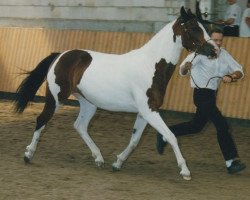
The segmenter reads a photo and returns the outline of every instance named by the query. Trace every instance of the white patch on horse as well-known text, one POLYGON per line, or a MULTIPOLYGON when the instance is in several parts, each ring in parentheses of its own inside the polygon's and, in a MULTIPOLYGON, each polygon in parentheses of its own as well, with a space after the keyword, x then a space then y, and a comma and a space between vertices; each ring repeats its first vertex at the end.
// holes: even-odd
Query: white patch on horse
POLYGON ((42 131, 45 127, 46 126, 42 126, 42 127, 34 132, 34 135, 32 139, 31 144, 26 147, 25 158, 27 163, 28 162, 33 158, 34 153, 36 150, 37 144, 38 142, 42 131))
POLYGON ((67 52, 69 51, 66 51, 60 55, 55 61, 51 67, 47 75, 48 86, 50 91, 53 96, 55 100, 56 106, 56 111, 57 111, 60 105, 60 103, 58 99, 58 95, 61 90, 59 85, 54 81, 56 81, 55 68, 60 58, 67 52))

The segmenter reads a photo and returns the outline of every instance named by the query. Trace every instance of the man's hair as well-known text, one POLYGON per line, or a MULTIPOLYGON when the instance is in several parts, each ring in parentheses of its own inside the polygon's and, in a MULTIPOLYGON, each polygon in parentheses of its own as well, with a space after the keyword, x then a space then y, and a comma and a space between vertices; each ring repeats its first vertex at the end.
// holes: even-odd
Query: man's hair
POLYGON ((213 33, 218 33, 223 34, 223 30, 219 28, 214 28, 210 30, 209 33, 210 37, 213 33))

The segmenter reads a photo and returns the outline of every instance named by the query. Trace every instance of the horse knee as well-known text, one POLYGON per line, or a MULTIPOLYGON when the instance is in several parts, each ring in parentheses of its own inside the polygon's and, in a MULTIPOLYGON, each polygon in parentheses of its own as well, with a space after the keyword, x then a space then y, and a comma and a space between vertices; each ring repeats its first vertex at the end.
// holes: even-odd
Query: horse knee
POLYGON ((172 134, 170 134, 167 136, 164 135, 163 138, 172 146, 175 144, 177 144, 177 139, 174 134, 170 133, 172 134))
POLYGON ((79 129, 80 123, 78 119, 74 122, 74 127, 77 131, 79 129))
POLYGON ((48 123, 48 122, 52 117, 54 113, 54 111, 46 111, 48 112, 43 112, 37 117, 36 130, 40 129, 42 127, 46 124, 48 123))
POLYGON ((133 142, 132 140, 130 144, 133 149, 136 148, 137 144, 138 146, 139 141, 137 140, 133 140, 133 142))
POLYGON ((78 117, 74 124, 74 128, 80 133, 85 132, 87 132, 88 122, 87 124, 85 120, 83 120, 83 116, 78 116, 78 117))

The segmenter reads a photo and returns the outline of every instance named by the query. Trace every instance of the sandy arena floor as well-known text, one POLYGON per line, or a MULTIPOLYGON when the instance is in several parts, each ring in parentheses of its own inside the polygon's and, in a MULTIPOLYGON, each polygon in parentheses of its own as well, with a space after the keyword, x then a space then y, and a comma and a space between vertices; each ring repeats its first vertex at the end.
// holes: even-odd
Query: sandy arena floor
MULTIPOLYGON (((23 161, 23 155, 26 147, 31 141, 37 115, 42 111, 43 103, 34 103, 21 115, 13 114, 11 102, 0 100, 0 107, 0 184, 0 199, 9 200, 63 200, 164 200, 236 200, 250 200, 250 126, 244 126, 237 124, 233 125, 233 133, 241 158, 247 165, 247 169, 240 174, 234 175, 227 174, 222 156, 216 140, 215 129, 210 123, 201 134, 182 137, 178 139, 181 149, 193 176, 191 181, 184 181, 179 175, 179 170, 172 149, 168 146, 163 156, 158 155, 155 148, 155 130, 149 126, 145 130, 141 142, 125 164, 120 172, 112 172, 112 164, 116 157, 128 144, 131 134, 130 134, 135 118, 135 114, 121 113, 113 113, 99 110, 92 121, 89 132, 100 149, 105 160, 105 168, 97 168, 88 148, 74 129, 73 124, 78 114, 78 107, 68 106, 63 106, 50 122, 45 130, 31 164, 26 165, 23 161)), ((184 118, 169 116, 167 121, 169 125, 181 122, 184 118)))

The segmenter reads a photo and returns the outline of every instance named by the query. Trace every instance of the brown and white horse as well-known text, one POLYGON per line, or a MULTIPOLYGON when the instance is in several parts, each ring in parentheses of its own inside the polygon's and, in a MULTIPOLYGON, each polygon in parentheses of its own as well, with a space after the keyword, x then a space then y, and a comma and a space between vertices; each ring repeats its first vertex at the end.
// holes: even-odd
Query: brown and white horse
POLYGON ((89 135, 87 130, 90 121, 96 111, 97 107, 111 111, 121 111, 138 113, 133 129, 132 136, 128 146, 122 153, 117 156, 117 160, 113 164, 113 169, 119 170, 126 159, 137 145, 144 129, 148 123, 158 131, 168 142, 172 147, 176 157, 178 165, 181 169, 180 173, 184 179, 191 179, 190 172, 182 155, 175 137, 161 118, 158 112, 159 108, 162 104, 165 93, 165 89, 178 61, 181 52, 183 47, 189 50, 198 52, 208 56, 215 56, 215 48, 205 30, 196 20, 194 15, 190 11, 186 12, 182 6, 180 18, 168 24, 151 39, 150 41, 140 48, 124 54, 120 55, 107 54, 88 50, 71 50, 61 53, 54 53, 42 60, 34 70, 30 72, 18 88, 15 103, 16 112, 20 113, 24 111, 28 104, 34 97, 41 84, 47 79, 46 101, 42 113, 38 116, 35 131, 30 145, 27 146, 24 158, 25 162, 30 162, 35 152, 42 131, 47 123, 52 117, 54 113, 59 107, 72 93, 80 103, 80 112, 74 126, 91 151, 97 165, 100 166, 104 164, 104 159, 99 149, 89 135))

